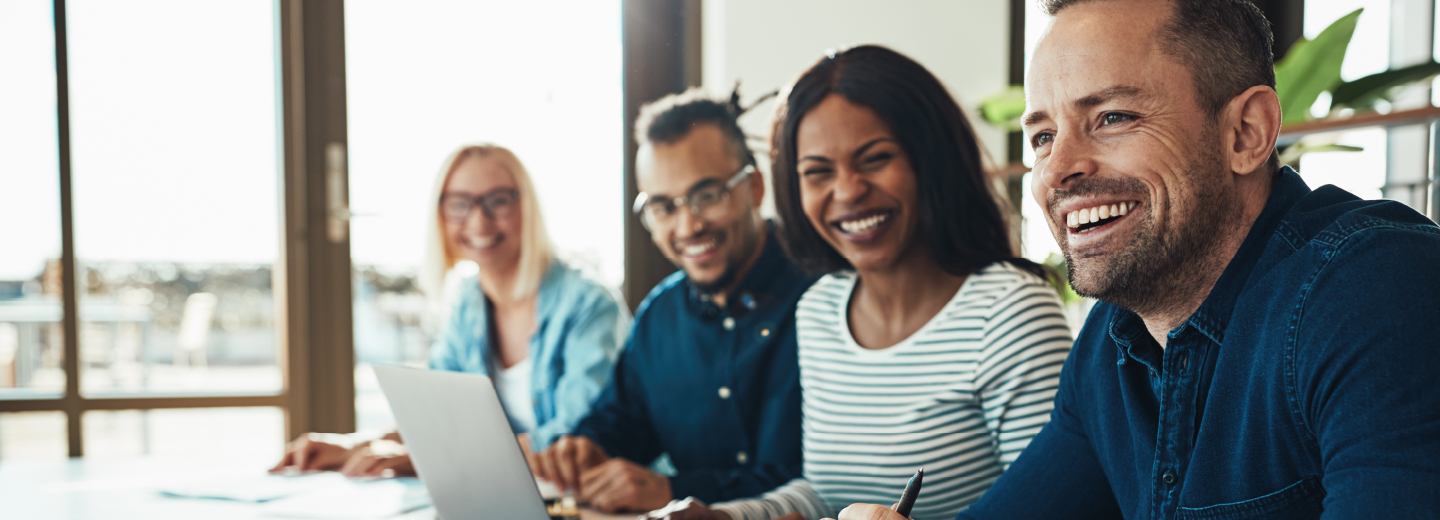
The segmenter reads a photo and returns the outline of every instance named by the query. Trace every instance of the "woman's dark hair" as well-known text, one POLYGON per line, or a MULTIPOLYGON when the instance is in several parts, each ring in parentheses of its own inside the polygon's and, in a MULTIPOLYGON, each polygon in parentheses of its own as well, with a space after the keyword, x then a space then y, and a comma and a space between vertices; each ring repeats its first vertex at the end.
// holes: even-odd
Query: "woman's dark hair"
POLYGON ((992 263, 1003 260, 1043 278, 1049 278, 1044 267, 1015 255, 1009 235, 1009 227, 986 180, 976 137, 958 104, 934 75, 910 58, 882 46, 866 45, 835 52, 819 61, 797 79, 777 113, 771 140, 776 207, 784 224, 778 233, 788 255, 802 268, 810 272, 825 273, 853 269, 853 265, 820 236, 803 213, 797 168, 796 136, 803 117, 832 93, 875 111, 889 127, 908 156, 917 179, 918 233, 945 272, 964 276, 992 263))

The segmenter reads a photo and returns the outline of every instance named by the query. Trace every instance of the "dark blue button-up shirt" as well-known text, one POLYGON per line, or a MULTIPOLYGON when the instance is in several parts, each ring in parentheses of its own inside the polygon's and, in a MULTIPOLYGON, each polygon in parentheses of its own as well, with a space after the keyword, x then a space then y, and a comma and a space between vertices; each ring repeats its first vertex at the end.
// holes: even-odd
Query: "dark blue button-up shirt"
POLYGON ((621 354, 612 382, 601 394, 588 417, 577 426, 575 434, 590 437, 610 454, 648 465, 662 453, 668 453, 678 473, 670 481, 675 497, 694 496, 709 503, 758 495, 801 475, 800 395, 794 313, 799 298, 814 281, 790 263, 769 231, 763 253, 720 309, 695 289, 681 270, 660 283, 638 307, 631 336, 621 354))
POLYGON ((1204 519, 1435 518, 1440 515, 1440 268, 1440 228, 1411 209, 1390 201, 1363 201, 1331 185, 1311 192, 1295 172, 1285 167, 1261 216, 1205 301, 1185 323, 1170 332, 1163 351, 1133 312, 1103 302, 1091 313, 1064 368, 1051 422, 989 492, 961 517, 990 519, 1107 518, 1204 519))

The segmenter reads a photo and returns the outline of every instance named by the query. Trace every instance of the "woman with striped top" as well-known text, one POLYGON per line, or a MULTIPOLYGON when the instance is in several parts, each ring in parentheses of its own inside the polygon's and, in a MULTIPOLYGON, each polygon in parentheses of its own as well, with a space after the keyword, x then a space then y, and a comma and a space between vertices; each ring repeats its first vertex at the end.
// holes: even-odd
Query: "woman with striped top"
POLYGON ((852 502, 892 503, 916 469, 925 467, 924 487, 911 514, 916 520, 949 519, 980 497, 1047 422, 1060 370, 1072 342, 1058 300, 1037 264, 1014 257, 1005 221, 982 173, 979 147, 958 105, 933 75, 911 59, 883 47, 862 45, 824 58, 797 80, 780 109, 773 139, 776 204, 785 225, 779 237, 800 266, 827 274, 802 297, 796 314, 802 389, 804 476, 760 497, 708 506, 694 501, 676 503, 651 518, 761 519, 833 516, 852 502))

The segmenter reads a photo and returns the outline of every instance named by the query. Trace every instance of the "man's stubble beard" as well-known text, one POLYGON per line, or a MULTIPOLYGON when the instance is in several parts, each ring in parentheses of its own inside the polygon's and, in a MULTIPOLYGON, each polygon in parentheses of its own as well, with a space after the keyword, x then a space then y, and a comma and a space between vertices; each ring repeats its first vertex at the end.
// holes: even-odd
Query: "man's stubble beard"
POLYGON ((1158 315, 1187 310, 1192 292, 1213 281, 1228 263, 1229 258, 1219 258, 1219 247, 1240 219, 1238 196, 1222 178, 1225 168, 1219 153, 1220 141, 1215 128, 1209 127, 1203 135, 1196 155, 1190 158, 1182 175, 1196 181, 1176 188, 1192 193, 1181 193, 1179 198, 1193 200, 1188 212, 1171 220, 1172 228, 1165 237, 1156 229, 1153 200, 1143 206, 1146 211, 1134 234, 1134 244, 1115 254, 1107 263, 1103 258, 1075 260, 1070 253, 1067 241, 1061 240, 1072 286, 1078 294, 1115 304, 1142 315, 1158 315))
POLYGON ((754 231, 757 226, 753 217, 744 217, 747 221, 741 229, 750 232, 744 233, 730 233, 730 238, 732 242, 731 254, 725 259, 726 264, 720 275, 715 279, 707 283, 694 282, 695 286, 702 294, 714 294, 727 288, 740 276, 739 270, 745 267, 746 263, 755 255, 759 240, 759 234, 765 231, 754 231))

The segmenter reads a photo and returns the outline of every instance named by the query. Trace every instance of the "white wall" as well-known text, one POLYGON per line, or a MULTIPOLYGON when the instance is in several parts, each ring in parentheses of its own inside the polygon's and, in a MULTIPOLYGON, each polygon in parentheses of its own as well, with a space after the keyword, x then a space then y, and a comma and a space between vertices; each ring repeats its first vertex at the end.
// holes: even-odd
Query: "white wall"
MULTIPOLYGON (((949 88, 967 114, 989 154, 991 165, 1005 163, 1005 133, 977 118, 978 100, 1002 90, 1008 85, 1009 2, 1002 0, 716 0, 703 0, 703 84, 713 94, 728 94, 738 78, 742 83, 743 103, 789 83, 830 49, 861 44, 882 44, 921 62, 949 88)), ((756 146, 757 155, 768 150, 769 127, 775 106, 773 101, 760 106, 740 120, 749 135, 764 138, 765 145, 756 146)), ((768 175, 768 160, 760 160, 768 175)), ((766 210, 772 206, 767 196, 766 210)))

